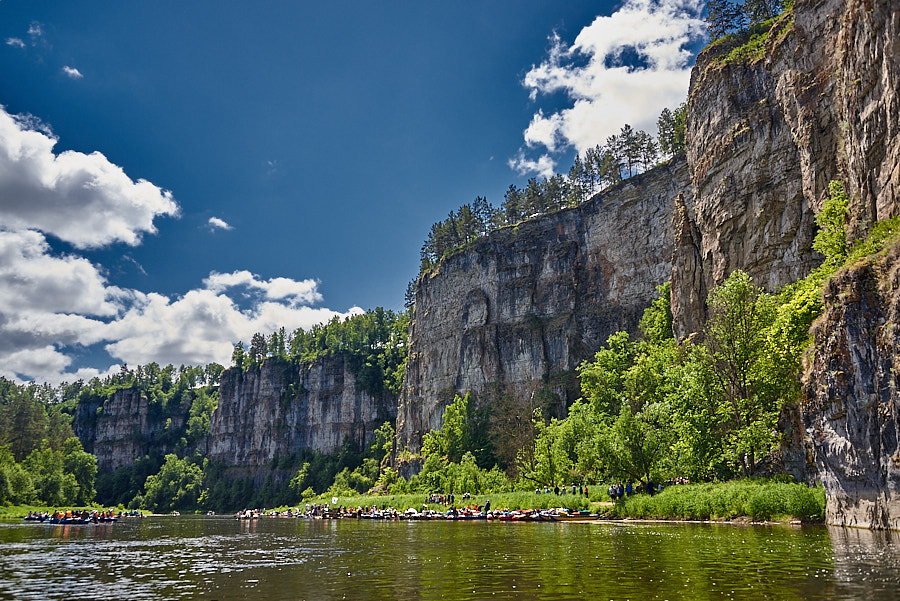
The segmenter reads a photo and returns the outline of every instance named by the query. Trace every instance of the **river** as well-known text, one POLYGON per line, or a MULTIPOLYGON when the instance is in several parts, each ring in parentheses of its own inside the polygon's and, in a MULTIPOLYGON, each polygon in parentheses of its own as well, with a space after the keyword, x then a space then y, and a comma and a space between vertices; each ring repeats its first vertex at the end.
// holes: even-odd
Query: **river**
POLYGON ((900 534, 834 528, 708 524, 447 522, 265 519, 241 521, 223 517, 192 516, 122 519, 118 524, 66 526, 0 521, 0 599, 68 600, 100 599, 136 601, 147 599, 267 600, 510 599, 526 600, 607 599, 703 600, 708 599, 854 599, 873 601, 897 599, 900 586, 900 534))

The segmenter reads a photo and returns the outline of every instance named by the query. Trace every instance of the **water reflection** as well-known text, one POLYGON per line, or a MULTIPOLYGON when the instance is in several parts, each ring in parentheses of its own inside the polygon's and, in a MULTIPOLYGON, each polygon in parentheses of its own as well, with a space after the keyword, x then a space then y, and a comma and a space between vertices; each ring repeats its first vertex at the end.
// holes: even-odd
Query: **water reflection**
POLYGON ((293 599, 518 599, 522 600, 605 599, 867 599, 894 599, 900 576, 900 555, 895 534, 841 529, 706 525, 578 523, 392 522, 269 519, 238 521, 222 518, 184 517, 137 520, 106 526, 54 526, 14 523, 0 524, 0 598, 9 599, 293 599))

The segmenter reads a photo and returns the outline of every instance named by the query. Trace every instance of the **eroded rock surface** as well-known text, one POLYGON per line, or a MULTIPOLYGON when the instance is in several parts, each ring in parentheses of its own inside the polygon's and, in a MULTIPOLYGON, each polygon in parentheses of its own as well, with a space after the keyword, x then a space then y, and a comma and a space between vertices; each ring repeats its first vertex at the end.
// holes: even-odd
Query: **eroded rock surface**
POLYGON ((900 529, 900 447, 898 443, 898 420, 900 416, 900 393, 898 389, 900 366, 900 248, 899 244, 885 257, 845 269, 829 282, 825 290, 826 311, 814 328, 815 344, 814 354, 805 374, 803 407, 806 430, 812 439, 819 476, 827 491, 827 520, 830 524, 874 528, 900 529))

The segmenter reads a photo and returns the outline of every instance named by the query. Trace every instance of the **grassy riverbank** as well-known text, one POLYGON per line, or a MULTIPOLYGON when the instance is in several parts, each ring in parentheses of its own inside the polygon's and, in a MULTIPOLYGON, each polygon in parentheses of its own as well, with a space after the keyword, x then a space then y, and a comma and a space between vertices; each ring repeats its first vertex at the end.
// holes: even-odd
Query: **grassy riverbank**
MULTIPOLYGON (((728 482, 670 486, 654 496, 635 494, 612 505, 603 486, 592 487, 590 497, 575 495, 536 494, 526 491, 475 495, 465 500, 457 496, 455 504, 459 506, 475 504, 482 506, 489 498, 492 509, 542 509, 561 507, 577 510, 588 510, 615 519, 718 520, 749 519, 755 521, 787 521, 820 522, 824 519, 825 501, 824 489, 808 487, 802 484, 777 482, 766 480, 742 480, 728 482)), ((419 494, 377 496, 359 495, 338 497, 335 504, 332 497, 322 496, 308 500, 312 504, 328 504, 347 507, 392 507, 400 511, 410 507, 420 509, 424 503, 432 509, 439 510, 446 506, 427 502, 427 495, 419 494)))
POLYGON ((799 484, 752 480, 730 482, 672 486, 653 496, 645 495, 635 495, 617 503, 608 513, 608 517, 648 519, 696 520, 729 520, 739 518, 748 518, 754 521, 779 521, 800 520, 806 522, 820 522, 824 520, 825 502, 824 488, 812 488, 799 484))

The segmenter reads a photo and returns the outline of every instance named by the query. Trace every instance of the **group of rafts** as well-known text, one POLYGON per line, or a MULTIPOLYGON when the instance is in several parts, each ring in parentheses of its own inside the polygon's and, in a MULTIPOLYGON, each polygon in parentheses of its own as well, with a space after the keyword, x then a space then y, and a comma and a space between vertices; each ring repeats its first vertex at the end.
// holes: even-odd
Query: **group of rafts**
POLYGON ((112 523, 118 521, 118 517, 112 509, 108 511, 100 511, 92 510, 74 511, 70 510, 62 511, 57 510, 52 513, 46 512, 30 512, 24 517, 24 521, 38 522, 52 524, 85 524, 112 523))
POLYGON ((357 519, 398 520, 490 520, 506 522, 543 522, 586 521, 597 520, 601 516, 585 511, 575 511, 563 508, 558 508, 543 510, 496 510, 490 511, 452 508, 443 512, 425 508, 421 510, 410 508, 402 513, 393 508, 379 509, 373 507, 368 509, 358 508, 354 510, 348 509, 343 511, 335 509, 314 515, 298 511, 242 512, 235 516, 239 519, 253 519, 261 517, 289 517, 305 519, 357 519))

